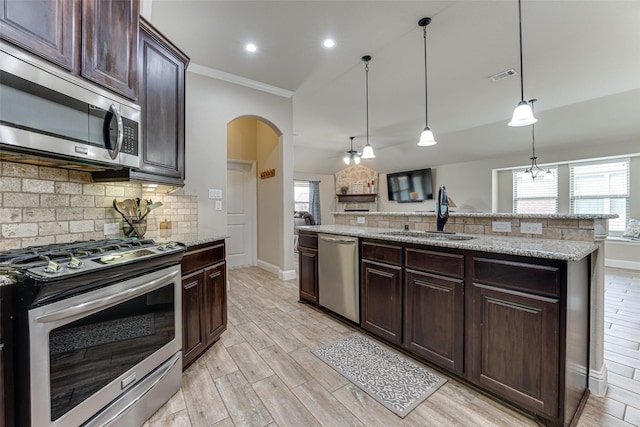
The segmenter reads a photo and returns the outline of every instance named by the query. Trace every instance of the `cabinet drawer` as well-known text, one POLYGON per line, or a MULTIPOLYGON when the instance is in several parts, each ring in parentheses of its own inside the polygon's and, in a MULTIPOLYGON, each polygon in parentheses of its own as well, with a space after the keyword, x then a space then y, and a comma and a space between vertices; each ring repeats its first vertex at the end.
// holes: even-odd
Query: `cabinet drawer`
POLYGON ((372 260, 383 262, 389 264, 402 265, 402 247, 398 246, 376 243, 363 240, 361 250, 362 258, 372 260))
POLYGON ((204 268, 206 266, 216 263, 225 259, 225 246, 224 242, 215 242, 210 246, 186 252, 181 262, 182 274, 185 275, 193 271, 204 268))
POLYGON ((561 280, 561 264, 548 263, 550 265, 534 264, 516 261, 473 257, 473 282, 482 283, 500 287, 533 292, 539 294, 554 296, 559 296, 561 280))
POLYGON ((312 249, 317 249, 318 245, 318 240, 317 235, 316 233, 310 234, 312 233, 299 233, 298 242, 298 246, 304 247, 312 249))
POLYGON ((405 264, 407 268, 428 272, 446 275, 448 276, 462 278, 464 277, 464 256, 459 254, 455 254, 418 249, 411 248, 407 248, 405 255, 405 264))

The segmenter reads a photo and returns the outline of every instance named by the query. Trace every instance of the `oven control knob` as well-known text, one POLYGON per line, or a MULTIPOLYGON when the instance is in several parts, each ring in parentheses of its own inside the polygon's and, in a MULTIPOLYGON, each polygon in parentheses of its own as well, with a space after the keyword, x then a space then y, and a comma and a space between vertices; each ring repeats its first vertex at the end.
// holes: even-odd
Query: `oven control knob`
POLYGON ((67 265, 68 268, 73 269, 78 269, 82 267, 83 265, 82 261, 78 258, 73 256, 67 265))
POLYGON ((59 273, 63 271, 63 266, 59 264, 54 261, 50 260, 47 265, 44 269, 45 272, 50 273, 59 273))

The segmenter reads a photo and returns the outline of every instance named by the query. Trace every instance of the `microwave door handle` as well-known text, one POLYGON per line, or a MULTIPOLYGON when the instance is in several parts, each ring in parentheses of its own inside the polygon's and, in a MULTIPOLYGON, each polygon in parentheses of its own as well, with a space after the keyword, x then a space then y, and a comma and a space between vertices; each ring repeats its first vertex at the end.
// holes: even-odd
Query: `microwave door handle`
MULTIPOLYGON (((115 146, 109 152, 111 159, 115 160, 119 153, 121 149, 123 138, 123 123, 121 115, 115 103, 110 105, 109 111, 115 116, 117 124, 117 134, 115 146)), ((108 123, 105 123, 105 126, 108 126, 108 123)))

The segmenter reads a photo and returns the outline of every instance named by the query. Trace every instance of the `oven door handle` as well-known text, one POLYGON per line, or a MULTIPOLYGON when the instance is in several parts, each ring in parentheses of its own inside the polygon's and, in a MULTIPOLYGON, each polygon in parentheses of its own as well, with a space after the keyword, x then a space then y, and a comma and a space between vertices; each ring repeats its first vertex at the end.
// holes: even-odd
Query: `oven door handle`
POLYGON ((137 297, 162 286, 166 283, 170 283, 181 270, 175 270, 159 278, 150 281, 146 281, 140 285, 129 288, 121 292, 94 300, 85 302, 58 310, 45 313, 35 318, 38 323, 48 323, 75 316, 80 314, 85 315, 95 313, 102 309, 110 307, 127 300, 137 297))

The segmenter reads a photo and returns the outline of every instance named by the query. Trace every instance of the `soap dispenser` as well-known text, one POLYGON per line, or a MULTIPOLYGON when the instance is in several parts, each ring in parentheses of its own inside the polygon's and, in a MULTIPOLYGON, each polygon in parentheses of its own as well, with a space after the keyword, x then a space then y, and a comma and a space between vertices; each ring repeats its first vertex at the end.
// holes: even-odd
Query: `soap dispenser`
POLYGON ((443 184, 439 189, 438 193, 438 197, 436 206, 437 220, 437 232, 444 232, 444 227, 449 217, 449 203, 447 194, 446 189, 443 184))

